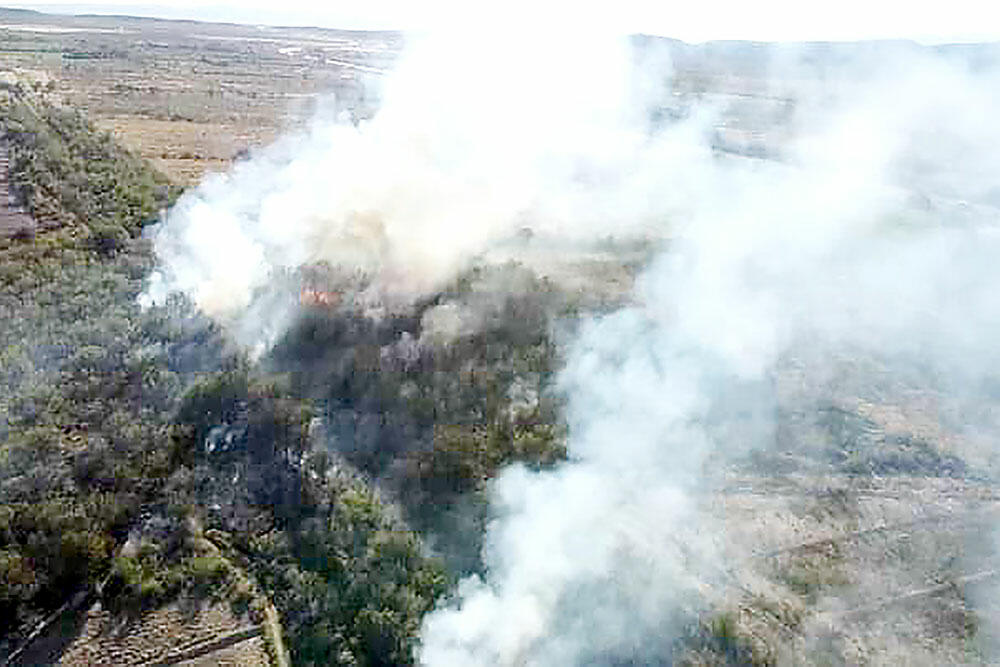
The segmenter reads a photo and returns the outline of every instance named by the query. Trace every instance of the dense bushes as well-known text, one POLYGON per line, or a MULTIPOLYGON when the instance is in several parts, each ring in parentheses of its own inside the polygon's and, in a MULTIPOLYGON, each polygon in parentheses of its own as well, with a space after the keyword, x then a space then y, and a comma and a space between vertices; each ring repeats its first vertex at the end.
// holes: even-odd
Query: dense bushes
POLYGON ((481 533, 486 520, 486 485, 505 465, 517 461, 537 467, 550 466, 566 457, 564 430, 559 421, 559 404, 550 385, 558 351, 551 330, 551 317, 563 307, 565 296, 527 269, 514 263, 470 270, 437 296, 407 315, 374 320, 343 310, 307 312, 283 337, 265 361, 269 367, 287 373, 292 393, 313 400, 323 421, 321 440, 354 466, 378 481, 402 505, 407 521, 430 541, 452 571, 464 573, 480 570, 481 533), (449 332, 433 323, 438 315, 474 324, 449 332))
POLYGON ((310 665, 397 665, 411 663, 421 618, 445 590, 445 577, 439 566, 422 555, 419 539, 390 514, 371 489, 358 480, 327 480, 313 514, 290 529, 253 536, 245 546, 259 578, 272 593, 290 635, 294 663, 310 665))
POLYGON ((44 227, 76 226, 84 232, 82 239, 93 249, 106 256, 122 250, 142 225, 155 219, 159 210, 167 205, 173 194, 165 178, 147 167, 139 158, 120 148, 108 133, 95 131, 79 111, 50 105, 15 94, 6 99, 2 106, 5 134, 10 144, 12 185, 28 209, 44 227))
POLYGON ((188 390, 178 413, 185 421, 194 467, 186 488, 205 513, 209 528, 222 534, 253 573, 282 614, 295 664, 406 664, 412 660, 412 650, 421 618, 443 591, 444 571, 424 554, 419 540, 360 475, 352 473, 350 466, 313 447, 308 429, 313 417, 309 402, 290 397, 284 382, 254 376, 245 366, 203 380, 188 390))
POLYGON ((475 521, 452 532, 450 509, 471 501, 481 520, 486 481, 511 460, 546 466, 566 456, 552 403, 544 394, 555 351, 546 331, 548 288, 514 267, 525 287, 519 295, 476 301, 476 282, 492 278, 473 273, 462 278, 445 300, 485 312, 485 326, 449 342, 422 341, 420 316, 376 321, 343 313, 305 316, 263 364, 252 364, 229 348, 222 334, 180 299, 144 312, 135 301, 153 259, 138 232, 170 195, 161 178, 74 112, 12 97, 0 108, 12 150, 12 177, 30 210, 46 224, 33 239, 0 239, 0 577, 0 652, 14 644, 34 622, 63 602, 69 592, 101 582, 107 608, 135 612, 187 592, 231 591, 245 568, 280 610, 296 664, 391 665, 411 663, 421 619, 447 587, 445 571, 410 525, 434 537, 438 553, 451 554, 444 532, 470 539, 462 559, 449 559, 456 570, 475 569, 480 531, 475 521), (213 548, 200 533, 200 524, 219 538, 213 548))
POLYGON ((3 120, 12 148, 11 177, 34 212, 62 225, 28 239, 0 239, 0 513, 0 610, 2 645, 13 643, 32 621, 63 602, 67 593, 100 580, 111 571, 113 553, 142 508, 157 502, 164 481, 176 465, 170 420, 183 379, 169 368, 168 355, 179 339, 162 326, 162 314, 140 312, 135 300, 144 270, 152 263, 141 241, 134 238, 143 218, 155 211, 154 186, 161 179, 102 135, 93 132, 79 114, 14 97, 3 104, 3 120), (91 242, 101 224, 115 224, 126 230, 112 256, 91 242))

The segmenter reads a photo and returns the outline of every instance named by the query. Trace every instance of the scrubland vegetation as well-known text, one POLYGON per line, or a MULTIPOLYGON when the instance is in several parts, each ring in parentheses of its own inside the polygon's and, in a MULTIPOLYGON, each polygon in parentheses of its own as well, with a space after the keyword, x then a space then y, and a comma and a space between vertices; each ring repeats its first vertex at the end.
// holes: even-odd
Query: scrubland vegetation
MULTIPOLYGON (((279 609, 295 664, 404 664, 411 661, 421 617, 447 589, 446 560, 455 571, 476 569, 478 545, 439 543, 433 558, 423 539, 449 520, 485 522, 485 482, 510 461, 546 466, 566 456, 552 403, 542 399, 555 356, 538 299, 502 300, 500 309, 518 309, 518 319, 497 314, 495 325, 446 345, 431 346, 407 363, 379 360, 378 336, 388 344, 406 328, 419 337, 419 317, 375 333, 370 322, 333 312, 308 313, 263 362, 254 365, 228 344, 223 333, 180 300, 144 311, 135 302, 152 260, 141 230, 178 194, 163 178, 92 125, 79 113, 12 90, 2 108, 16 193, 41 224, 33 237, 3 239, 0 284, 2 375, 0 497, 0 614, 5 651, 12 649, 39 620, 78 590, 97 590, 104 607, 133 615, 181 595, 210 595, 245 607, 252 598, 240 582, 249 575, 279 609), (321 426, 349 414, 355 424, 375 419, 379 426, 338 450, 321 426), (513 386, 528 390, 529 401, 514 405, 513 386)), ((456 284, 450 298, 461 298, 474 274, 456 284)))
POLYGON ((12 180, 27 206, 48 227, 33 238, 4 239, 0 248, 3 376, 0 428, 3 432, 2 502, 3 630, 9 641, 43 612, 58 605, 69 591, 94 583, 108 572, 115 547, 142 506, 152 502, 171 470, 176 452, 170 436, 169 411, 178 386, 163 357, 164 332, 140 314, 134 300, 149 259, 137 241, 143 221, 156 216, 157 179, 115 147, 108 137, 94 133, 77 113, 37 105, 14 93, 4 100, 4 123, 12 155, 12 180))

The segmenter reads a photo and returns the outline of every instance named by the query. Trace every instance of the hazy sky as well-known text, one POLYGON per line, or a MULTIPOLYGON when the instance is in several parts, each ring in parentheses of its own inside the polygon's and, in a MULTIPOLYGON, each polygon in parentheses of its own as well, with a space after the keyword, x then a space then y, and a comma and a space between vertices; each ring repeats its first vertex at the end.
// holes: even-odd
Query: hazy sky
POLYGON ((675 2, 668 0, 614 0, 595 10, 576 0, 502 0, 486 4, 457 0, 359 0, 334 2, 237 0, 202 3, 186 0, 158 3, 138 3, 125 0, 85 3, 62 0, 43 0, 34 2, 8 2, 3 5, 73 13, 113 13, 278 25, 297 25, 365 29, 423 29, 481 21, 485 13, 491 15, 484 25, 522 21, 569 25, 590 24, 626 32, 644 32, 694 41, 717 39, 790 40, 846 40, 880 38, 901 38, 929 42, 1000 40, 1000 4, 994 0, 852 0, 813 2, 806 0, 690 0, 675 2))

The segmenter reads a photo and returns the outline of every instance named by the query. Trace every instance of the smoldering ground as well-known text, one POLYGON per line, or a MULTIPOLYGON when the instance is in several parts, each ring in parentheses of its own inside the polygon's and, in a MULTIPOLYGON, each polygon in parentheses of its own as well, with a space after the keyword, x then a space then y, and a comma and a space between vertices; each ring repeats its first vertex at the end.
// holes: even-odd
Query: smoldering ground
MULTIPOLYGON (((844 472, 843 447, 789 421, 843 398, 885 400, 918 390, 934 393, 951 437, 929 442, 930 458, 909 473, 993 477, 995 426, 988 416, 996 376, 998 208, 997 72, 906 46, 884 45, 817 73, 812 53, 783 50, 766 63, 755 83, 795 102, 793 114, 770 134, 780 161, 721 156, 712 129, 728 121, 726 100, 670 97, 681 85, 659 57, 646 70, 620 41, 536 34, 500 56, 489 40, 426 41, 386 84, 382 111, 359 127, 321 123, 205 185, 179 203, 156 240, 164 267, 148 294, 180 289, 268 355, 265 360, 297 372, 302 392, 322 391, 333 442, 380 475, 435 431, 433 412, 422 422, 379 390, 386 374, 438 372, 457 377, 461 364, 436 366, 435 355, 488 332, 519 316, 512 304, 530 304, 534 315, 519 319, 513 337, 551 329, 552 304, 486 287, 471 297, 441 296, 442 289, 502 244, 507 258, 519 230, 528 226, 538 239, 598 239, 608 235, 672 241, 645 269, 621 309, 583 320, 562 352, 558 378, 541 383, 561 397, 568 430, 568 462, 542 471, 513 466, 493 481, 480 570, 424 620, 420 659, 427 664, 645 664, 678 660, 690 621, 725 598, 727 555, 745 548, 708 505, 727 473, 756 451, 795 450, 809 471, 844 472), (275 273, 321 262, 362 280, 347 291, 354 299, 332 315, 300 314, 294 304, 296 280, 274 282, 275 273), (881 370, 878 378, 840 373, 844 357, 881 370), (789 389, 785 370, 800 360, 810 377, 789 389)), ((853 473, 892 474, 910 460, 864 442, 856 446, 853 473)), ((530 266, 536 274, 558 274, 548 260, 530 266)))

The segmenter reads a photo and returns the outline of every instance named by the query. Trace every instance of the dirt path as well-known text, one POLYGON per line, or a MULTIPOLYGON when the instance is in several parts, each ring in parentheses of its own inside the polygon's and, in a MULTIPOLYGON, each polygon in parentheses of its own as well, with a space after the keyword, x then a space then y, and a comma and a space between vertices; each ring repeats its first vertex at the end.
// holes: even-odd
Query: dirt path
POLYGON ((152 667, 166 667, 212 654, 235 645, 260 636, 263 631, 262 626, 256 625, 229 632, 206 641, 197 642, 181 647, 162 657, 146 664, 152 667))
POLYGON ((109 665, 235 664, 261 667, 271 664, 263 637, 264 627, 234 615, 226 603, 183 599, 129 620, 111 614, 97 603, 77 618, 52 631, 54 641, 42 642, 30 649, 19 664, 109 665))

